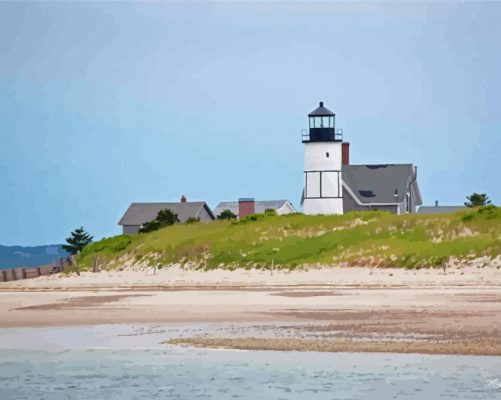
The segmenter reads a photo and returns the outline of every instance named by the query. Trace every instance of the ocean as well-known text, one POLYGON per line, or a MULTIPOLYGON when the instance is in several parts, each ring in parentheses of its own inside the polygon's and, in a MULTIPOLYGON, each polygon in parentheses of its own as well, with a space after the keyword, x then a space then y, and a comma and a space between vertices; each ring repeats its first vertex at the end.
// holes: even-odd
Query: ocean
POLYGON ((137 327, 101 326, 45 329, 0 329, 0 399, 56 400, 63 399, 269 399, 427 399, 501 399, 501 357, 420 355, 412 354, 284 352, 264 351, 212 350, 179 347, 162 344, 160 338, 165 338, 165 330, 156 328, 143 330, 138 334, 137 327))

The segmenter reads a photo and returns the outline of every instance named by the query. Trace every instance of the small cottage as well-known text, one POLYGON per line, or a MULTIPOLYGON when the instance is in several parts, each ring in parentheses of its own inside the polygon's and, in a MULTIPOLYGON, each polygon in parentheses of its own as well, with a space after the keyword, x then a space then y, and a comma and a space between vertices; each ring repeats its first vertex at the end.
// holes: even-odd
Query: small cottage
POLYGON ((213 212, 209 207, 206 202, 188 202, 185 196, 182 196, 180 202, 176 203, 161 202, 143 203, 132 203, 118 223, 122 228, 123 234, 131 234, 138 233, 140 228, 147 222, 154 220, 157 216, 158 212, 164 209, 168 209, 177 214, 180 223, 184 223, 190 218, 198 218, 202 221, 211 221, 215 219, 213 212))
POLYGON ((272 209, 276 211, 278 215, 281 215, 295 213, 296 211, 292 204, 287 200, 272 200, 256 201, 252 198, 242 198, 237 201, 231 202, 220 202, 214 210, 214 213, 217 218, 224 210, 229 210, 234 214, 240 218, 242 218, 250 214, 260 213, 264 213, 266 209, 272 209))
POLYGON ((440 214, 453 213, 466 210, 469 209, 465 206, 445 206, 439 205, 439 201, 435 201, 435 205, 433 206, 421 206, 418 211, 418 214, 440 214))

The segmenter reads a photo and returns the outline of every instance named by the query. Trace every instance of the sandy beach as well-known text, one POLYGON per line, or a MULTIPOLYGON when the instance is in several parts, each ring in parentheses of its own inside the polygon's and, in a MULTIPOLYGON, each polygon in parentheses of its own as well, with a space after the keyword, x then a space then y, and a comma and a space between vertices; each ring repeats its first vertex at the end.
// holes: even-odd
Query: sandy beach
POLYGON ((0 283, 0 327, 33 327, 139 323, 202 324, 196 333, 165 339, 172 344, 224 348, 289 350, 395 352, 501 355, 501 270, 494 268, 464 268, 424 270, 350 268, 317 268, 306 271, 216 270, 207 272, 171 267, 156 272, 149 270, 107 271, 77 275, 56 275, 28 280, 0 283), (220 325, 220 329, 204 330, 205 323, 220 325))

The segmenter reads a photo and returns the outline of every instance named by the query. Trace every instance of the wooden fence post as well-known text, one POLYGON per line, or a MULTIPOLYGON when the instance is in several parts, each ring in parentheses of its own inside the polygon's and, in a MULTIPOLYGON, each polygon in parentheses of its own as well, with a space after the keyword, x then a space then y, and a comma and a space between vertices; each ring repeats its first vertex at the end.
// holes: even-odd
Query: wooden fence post
POLYGON ((77 258, 75 255, 70 255, 69 259, 71 263, 72 266, 75 267, 75 272, 76 272, 78 276, 80 276, 80 272, 76 262, 77 258))
POLYGON ((24 268, 23 267, 21 271, 22 277, 22 279, 26 279, 27 275, 26 274, 26 269, 24 268))
POLYGON ((94 255, 92 260, 93 268, 93 272, 95 273, 97 272, 98 264, 98 258, 95 254, 95 257, 94 255))
POLYGON ((2 270, 2 277, 4 282, 7 282, 8 281, 7 274, 6 270, 2 270))

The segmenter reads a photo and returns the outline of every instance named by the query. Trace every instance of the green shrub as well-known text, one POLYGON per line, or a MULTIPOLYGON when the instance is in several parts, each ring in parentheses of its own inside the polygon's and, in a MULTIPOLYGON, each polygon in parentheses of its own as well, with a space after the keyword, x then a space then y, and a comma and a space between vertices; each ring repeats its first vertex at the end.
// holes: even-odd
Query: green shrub
POLYGON ((224 209, 217 217, 218 220, 232 220, 237 218, 237 214, 236 216, 231 210, 227 209, 224 209))

